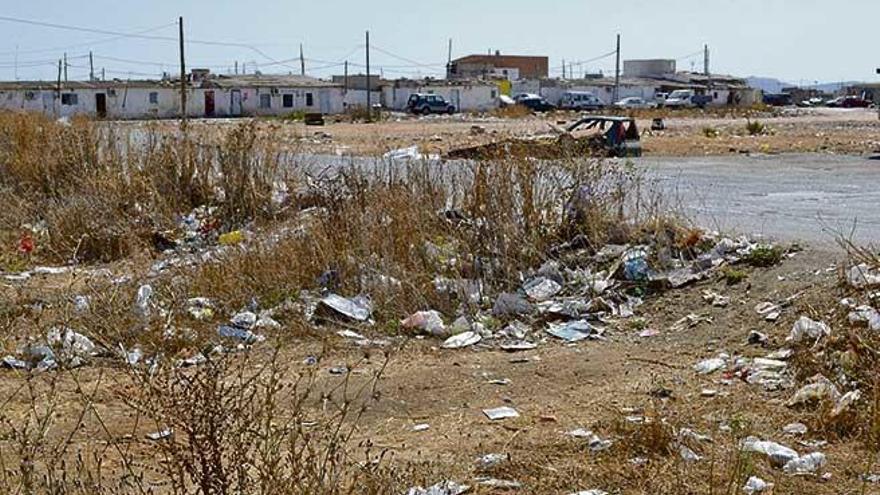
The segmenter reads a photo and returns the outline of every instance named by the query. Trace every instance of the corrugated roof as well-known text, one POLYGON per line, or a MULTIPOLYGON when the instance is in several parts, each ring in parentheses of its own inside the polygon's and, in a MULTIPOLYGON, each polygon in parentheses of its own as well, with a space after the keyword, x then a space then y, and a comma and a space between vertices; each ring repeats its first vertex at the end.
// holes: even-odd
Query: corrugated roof
POLYGON ((220 75, 209 78, 202 82, 202 87, 226 88, 247 87, 340 87, 343 85, 307 76, 293 75, 265 75, 238 75, 234 76, 220 75))
MULTIPOLYGON (((178 82, 168 80, 164 81, 158 80, 112 80, 108 81, 73 81, 61 82, 61 90, 82 90, 87 89, 104 90, 114 88, 134 87, 143 88, 167 88, 180 87, 178 82)), ((57 81, 0 81, 0 90, 55 90, 58 85, 57 81)))

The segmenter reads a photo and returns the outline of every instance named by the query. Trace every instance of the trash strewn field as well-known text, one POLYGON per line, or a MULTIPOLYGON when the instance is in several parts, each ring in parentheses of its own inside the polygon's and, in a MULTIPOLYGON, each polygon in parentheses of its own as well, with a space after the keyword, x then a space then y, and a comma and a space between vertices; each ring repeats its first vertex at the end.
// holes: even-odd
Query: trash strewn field
POLYGON ((58 123, 31 116, 0 116, 0 194, 7 208, 0 214, 1 326, 0 358, 0 487, 12 493, 590 493, 870 493, 880 481, 876 462, 878 310, 874 292, 880 284, 880 264, 870 251, 846 245, 847 258, 749 235, 712 232, 683 218, 651 182, 625 162, 574 157, 542 163, 515 154, 477 163, 454 163, 399 156, 315 171, 258 124, 245 123, 208 135, 148 126, 138 130, 83 121, 58 123))

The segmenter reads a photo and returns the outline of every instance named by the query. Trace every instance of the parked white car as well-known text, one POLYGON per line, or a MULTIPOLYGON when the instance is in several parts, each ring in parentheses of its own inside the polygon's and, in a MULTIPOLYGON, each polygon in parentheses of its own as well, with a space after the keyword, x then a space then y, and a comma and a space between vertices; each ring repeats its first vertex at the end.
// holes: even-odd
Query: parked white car
POLYGON ((690 108, 696 106, 693 100, 696 93, 692 90, 676 90, 669 94, 664 103, 665 107, 678 108, 690 108))
POLYGON ((559 103, 559 108, 567 110, 598 110, 604 106, 601 100, 592 93, 587 91, 566 91, 562 96, 559 103))
POLYGON ((614 103, 614 107, 618 108, 627 109, 643 109, 652 108, 656 107, 656 103, 647 101, 640 97, 628 97, 614 103))

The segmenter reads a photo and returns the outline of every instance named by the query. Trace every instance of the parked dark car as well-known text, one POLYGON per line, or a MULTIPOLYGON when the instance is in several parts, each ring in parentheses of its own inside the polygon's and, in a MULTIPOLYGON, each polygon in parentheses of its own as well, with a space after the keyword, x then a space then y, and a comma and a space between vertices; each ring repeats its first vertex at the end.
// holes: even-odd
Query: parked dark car
POLYGON ((544 112, 556 110, 556 106, 547 102, 544 98, 537 96, 532 96, 519 99, 517 103, 526 107, 535 112, 544 112))
POLYGON ((866 108, 870 106, 870 102, 860 97, 856 96, 846 96, 843 100, 840 107, 847 108, 866 108))
POLYGON ((771 93, 765 93, 763 96, 763 103, 767 105, 774 106, 789 106, 793 104, 792 98, 790 94, 784 93, 779 93, 775 94, 771 93))
POLYGON ((456 111, 455 106, 445 100, 442 96, 434 94, 425 94, 415 93, 409 96, 407 104, 407 111, 413 113, 427 115, 433 113, 443 113, 452 114, 456 111))

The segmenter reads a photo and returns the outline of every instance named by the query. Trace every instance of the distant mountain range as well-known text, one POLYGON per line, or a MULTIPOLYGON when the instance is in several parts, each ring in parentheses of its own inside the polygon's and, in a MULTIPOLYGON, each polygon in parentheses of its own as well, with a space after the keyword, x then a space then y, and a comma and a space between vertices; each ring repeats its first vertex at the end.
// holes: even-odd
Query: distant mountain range
MULTIPOLYGON (((797 86, 797 84, 780 80, 774 78, 753 76, 746 78, 747 83, 750 87, 760 89, 766 93, 781 93, 783 88, 797 86)), ((826 93, 835 93, 846 87, 862 83, 858 81, 845 81, 841 82, 822 83, 814 85, 804 86, 806 88, 814 88, 826 93)))

